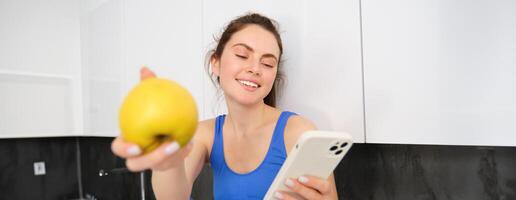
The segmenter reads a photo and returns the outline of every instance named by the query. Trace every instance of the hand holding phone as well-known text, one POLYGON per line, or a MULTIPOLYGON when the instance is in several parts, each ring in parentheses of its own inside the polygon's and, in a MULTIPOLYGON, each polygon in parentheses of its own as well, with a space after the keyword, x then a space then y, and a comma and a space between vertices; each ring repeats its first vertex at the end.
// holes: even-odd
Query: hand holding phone
POLYGON ((344 132, 318 131, 307 131, 300 136, 270 187, 264 199, 267 200, 273 199, 275 191, 285 191, 293 196, 298 196, 294 193, 288 188, 284 184, 287 178, 297 179, 299 176, 308 175, 314 176, 323 179, 327 179, 340 162, 351 147, 353 142, 350 134, 344 132))

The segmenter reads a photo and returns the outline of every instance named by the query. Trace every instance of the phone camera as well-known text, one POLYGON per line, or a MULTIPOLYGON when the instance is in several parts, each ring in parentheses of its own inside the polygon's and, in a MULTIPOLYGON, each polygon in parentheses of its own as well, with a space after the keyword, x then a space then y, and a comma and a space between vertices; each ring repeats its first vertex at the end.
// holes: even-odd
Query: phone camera
POLYGON ((343 148, 349 144, 346 142, 342 144, 341 143, 340 148, 343 148))
POLYGON ((335 152, 335 155, 338 155, 342 153, 343 151, 344 150, 339 150, 335 152))
POLYGON ((338 146, 332 146, 330 149, 330 151, 334 151, 338 149, 338 146))

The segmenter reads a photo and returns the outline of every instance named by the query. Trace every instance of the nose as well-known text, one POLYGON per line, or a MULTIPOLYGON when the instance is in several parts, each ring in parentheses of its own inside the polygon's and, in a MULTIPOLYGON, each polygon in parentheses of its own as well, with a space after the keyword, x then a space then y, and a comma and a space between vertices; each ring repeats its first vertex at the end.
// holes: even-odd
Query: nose
POLYGON ((261 73, 260 62, 258 61, 251 61, 248 66, 247 71, 247 73, 252 73, 253 75, 257 75, 257 76, 261 75, 261 73))

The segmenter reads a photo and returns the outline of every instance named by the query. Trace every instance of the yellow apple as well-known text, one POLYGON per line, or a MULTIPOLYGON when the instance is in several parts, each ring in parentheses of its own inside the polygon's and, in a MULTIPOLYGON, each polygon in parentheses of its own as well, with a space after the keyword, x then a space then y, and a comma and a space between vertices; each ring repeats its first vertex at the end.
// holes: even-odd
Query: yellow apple
POLYGON ((124 100, 120 109, 119 116, 119 123, 121 130, 122 137, 127 141, 132 142, 140 146, 145 154, 157 148, 161 143, 176 140, 182 147, 188 143, 192 137, 197 127, 198 119, 198 114, 196 104, 191 94, 183 87, 174 81, 158 78, 149 78, 142 81, 130 91, 128 95, 124 100))

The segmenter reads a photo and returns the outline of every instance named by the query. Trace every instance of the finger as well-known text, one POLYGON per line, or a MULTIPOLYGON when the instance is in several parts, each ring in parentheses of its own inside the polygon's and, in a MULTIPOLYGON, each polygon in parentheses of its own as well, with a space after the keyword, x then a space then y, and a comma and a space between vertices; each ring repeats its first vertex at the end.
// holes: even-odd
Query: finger
POLYGON ((302 197, 306 199, 322 199, 322 195, 316 190, 314 188, 310 188, 300 183, 297 180, 291 179, 290 178, 286 180, 285 185, 290 189, 302 197))
POLYGON ((148 68, 149 67, 143 66, 140 71, 140 80, 144 80, 148 78, 151 78, 156 77, 155 73, 148 68))
POLYGON ((316 189, 318 191, 322 194, 326 194, 330 193, 330 184, 328 180, 326 180, 313 176, 306 175, 304 176, 299 176, 297 180, 302 184, 310 188, 316 189))
POLYGON ((175 142, 166 143, 162 144, 155 150, 145 155, 125 160, 127 167, 130 171, 140 171, 152 168, 152 167, 156 166, 167 158, 170 157, 175 157, 177 152, 181 149, 178 143, 174 141, 175 142))
POLYGON ((283 192, 279 192, 279 191, 274 193, 274 199, 283 200, 304 200, 304 198, 294 194, 295 193, 283 192))
POLYGON ((124 158, 128 158, 137 156, 141 154, 142 152, 141 148, 137 145, 133 143, 126 142, 121 136, 115 138, 111 144, 111 149, 114 154, 120 157, 124 158))

